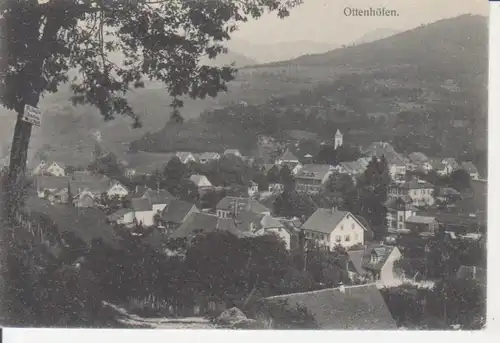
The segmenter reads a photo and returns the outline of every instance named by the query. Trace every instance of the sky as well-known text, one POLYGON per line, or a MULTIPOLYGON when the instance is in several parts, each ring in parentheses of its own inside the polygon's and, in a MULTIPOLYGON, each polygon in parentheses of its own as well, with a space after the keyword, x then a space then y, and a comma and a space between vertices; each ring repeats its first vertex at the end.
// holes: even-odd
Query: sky
POLYGON ((253 20, 241 25, 239 31, 234 34, 233 38, 255 43, 270 44, 274 43, 306 40, 318 42, 343 44, 349 43, 365 34, 378 28, 388 28, 402 31, 445 18, 453 17, 466 13, 488 15, 489 5, 487 0, 303 0, 303 4, 297 8, 293 9, 290 16, 282 20, 277 18, 275 14, 268 14, 257 20, 253 20), (383 7, 390 10, 396 10, 399 16, 395 17, 351 17, 343 15, 345 7, 364 9, 383 7))

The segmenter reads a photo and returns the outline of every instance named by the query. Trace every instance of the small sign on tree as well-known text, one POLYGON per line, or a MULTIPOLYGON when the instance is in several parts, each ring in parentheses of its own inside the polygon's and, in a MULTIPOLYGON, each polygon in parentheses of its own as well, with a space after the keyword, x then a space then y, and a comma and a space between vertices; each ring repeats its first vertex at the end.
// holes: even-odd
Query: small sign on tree
POLYGON ((28 105, 25 105, 25 107, 22 119, 24 121, 30 123, 35 126, 40 127, 41 125, 41 112, 39 108, 28 105))

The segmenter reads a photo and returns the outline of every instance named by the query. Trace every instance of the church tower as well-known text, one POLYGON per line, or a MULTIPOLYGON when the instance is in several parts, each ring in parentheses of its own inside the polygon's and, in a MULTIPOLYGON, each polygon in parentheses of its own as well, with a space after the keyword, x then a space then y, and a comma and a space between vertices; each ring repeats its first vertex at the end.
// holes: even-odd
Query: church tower
POLYGON ((336 149, 343 145, 343 136, 341 132, 337 129, 335 136, 335 149, 336 149))

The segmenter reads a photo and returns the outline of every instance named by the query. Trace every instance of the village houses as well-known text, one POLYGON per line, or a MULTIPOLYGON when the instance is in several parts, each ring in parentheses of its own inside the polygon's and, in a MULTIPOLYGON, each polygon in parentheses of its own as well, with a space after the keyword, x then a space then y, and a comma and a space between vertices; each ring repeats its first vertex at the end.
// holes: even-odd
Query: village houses
POLYGON ((378 244, 369 244, 365 247, 361 247, 360 249, 349 250, 347 253, 349 258, 348 270, 352 280, 360 279, 366 281, 375 281, 385 286, 392 286, 399 283, 404 276, 403 272, 397 268, 395 268, 395 263, 403 257, 400 251, 397 247, 378 244))
POLYGON ((196 159, 194 155, 190 152, 177 152, 176 155, 183 164, 187 164, 191 162, 196 162, 196 159))
POLYGON ((406 229, 405 224, 406 220, 410 217, 415 215, 416 212, 412 205, 412 199, 408 196, 402 196, 400 197, 395 197, 391 198, 386 202, 387 218, 387 224, 389 231, 400 231, 406 229))
POLYGON ((46 161, 42 161, 33 169, 32 174, 35 175, 50 175, 58 177, 66 176, 66 167, 64 163, 55 161, 50 163, 44 162, 46 161))
POLYGON ((432 235, 438 230, 439 226, 438 222, 435 217, 419 215, 415 215, 406 219, 406 228, 409 232, 425 236, 432 235))
POLYGON ((319 193, 322 188, 323 188, 329 177, 333 173, 333 169, 330 165, 324 164, 309 164, 303 166, 303 168, 299 171, 295 177, 295 187, 296 191, 303 193, 319 193))
POLYGON ((411 198, 412 202, 414 206, 430 206, 434 205, 435 201, 433 193, 434 193, 434 185, 433 185, 426 181, 413 177, 412 180, 405 182, 401 184, 394 183, 389 186, 388 195, 389 198, 396 198, 405 196, 411 198))
POLYGON ((319 208, 305 222, 301 228, 304 232, 305 238, 307 240, 316 242, 320 246, 326 247, 332 250, 338 245, 348 248, 355 245, 364 244, 365 238, 365 233, 367 229, 358 218, 348 211, 341 211, 334 209, 319 208))
POLYGON ((217 217, 222 218, 227 218, 236 217, 242 211, 249 211, 258 214, 270 214, 271 212, 268 208, 261 204, 256 200, 252 198, 244 198, 231 196, 227 196, 222 199, 219 202, 216 206, 216 211, 217 217))

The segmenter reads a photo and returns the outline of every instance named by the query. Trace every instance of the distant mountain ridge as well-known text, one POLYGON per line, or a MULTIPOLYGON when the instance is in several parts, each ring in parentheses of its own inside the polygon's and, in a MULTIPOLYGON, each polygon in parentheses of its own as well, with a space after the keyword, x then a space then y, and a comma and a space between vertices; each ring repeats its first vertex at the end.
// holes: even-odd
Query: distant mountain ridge
POLYGON ((401 32, 401 31, 389 28, 379 28, 374 30, 367 33, 355 40, 354 40, 352 44, 357 45, 361 44, 368 43, 389 37, 401 32))
POLYGON ((228 42, 228 46, 230 50, 240 53, 262 63, 281 61, 292 59, 302 55, 327 52, 338 47, 340 44, 332 43, 320 42, 300 40, 300 41, 281 42, 270 44, 257 44, 235 39, 233 39, 228 42))
MULTIPOLYGON (((418 96, 426 104, 442 102, 443 109, 447 110, 451 102, 468 101, 467 115, 477 114, 473 124, 479 136, 487 137, 483 130, 486 100, 488 41, 487 21, 485 17, 466 15, 443 20, 376 41, 351 47, 332 50, 325 53, 311 54, 284 61, 242 67, 235 80, 229 84, 229 90, 212 99, 186 101, 182 114, 187 120, 197 118, 201 113, 244 103, 264 105, 262 111, 269 112, 275 111, 278 105, 271 105, 270 99, 284 98, 287 103, 302 91, 309 90, 315 94, 316 85, 322 83, 331 84, 343 74, 356 73, 379 73, 372 77, 372 83, 380 79, 387 85, 392 77, 396 87, 421 89, 424 93, 418 96), (450 79, 462 90, 457 93, 452 93, 440 87, 450 79)), ((171 99, 160 84, 130 93, 129 98, 133 107, 143 119, 144 129, 131 130, 129 121, 120 118, 105 124, 95 109, 87 106, 74 108, 69 103, 69 91, 64 87, 57 93, 46 96, 39 105, 44 112, 42 128, 34 130, 34 138, 30 146, 37 151, 44 144, 50 144, 54 158, 79 160, 90 157, 94 142, 89 132, 99 128, 103 134, 103 145, 110 150, 127 150, 129 142, 137 139, 149 132, 155 132, 169 121, 171 99)), ((174 149, 189 149, 192 141, 190 129, 169 131, 171 143, 164 146, 174 149)), ((393 101, 401 104, 401 99, 371 99, 367 96, 362 105, 374 112, 387 113, 393 101)), ((15 114, 0 108, 0 117, 7 116, 0 128, 0 132, 7 142, 11 139, 15 114)), ((204 125, 196 139, 199 144, 207 133, 213 136, 212 142, 224 141, 224 134, 219 122, 215 127, 204 125)), ((242 65, 252 61, 252 56, 246 54, 237 64, 242 65)), ((229 60, 236 60, 234 52, 230 46, 229 60)), ((232 140, 236 144, 239 138, 235 130, 232 140)), ((304 103, 305 107, 315 108, 315 103, 304 103)), ((194 121, 181 126, 187 128, 198 121, 194 121)), ((332 99, 333 103, 342 100, 344 96, 332 99)), ((329 108, 328 115, 335 115, 335 110, 329 108)), ((248 125, 247 130, 254 134, 252 128, 248 125)), ((354 97, 364 99, 353 92, 354 97)), ((308 128, 305 122, 303 130, 308 128)), ((69 164, 73 161, 63 161, 69 164)))

